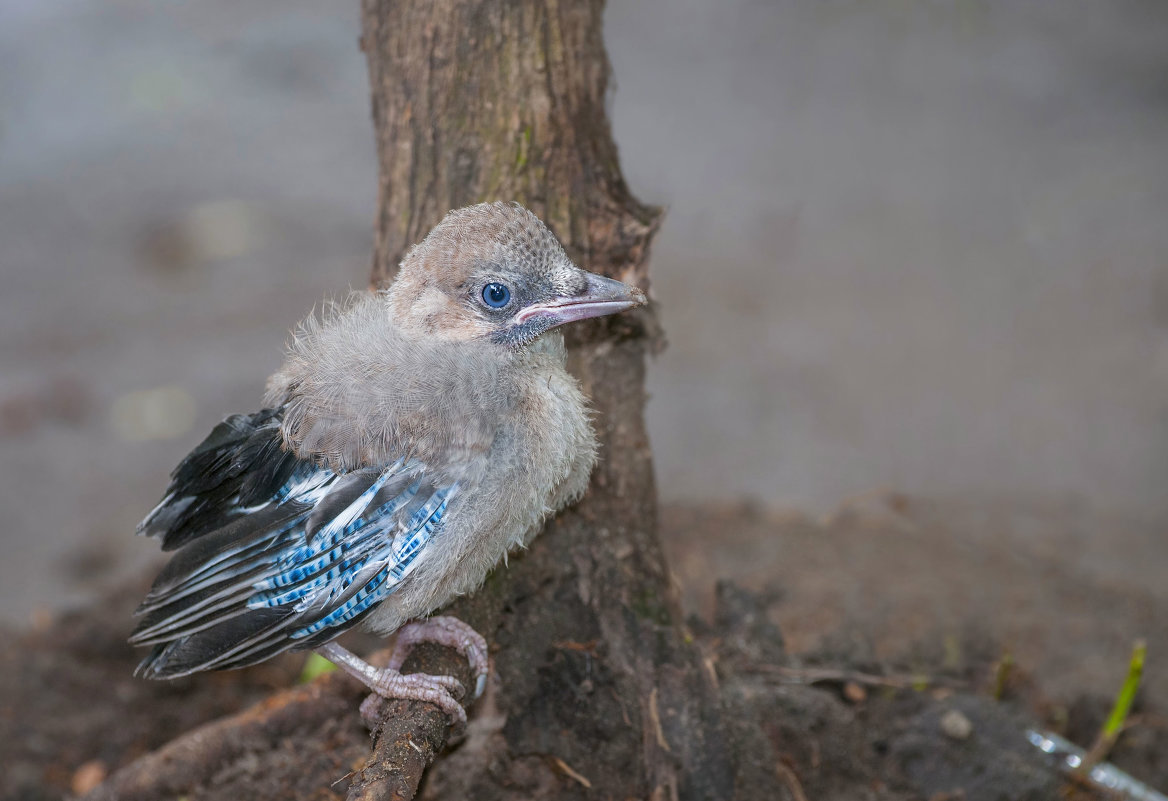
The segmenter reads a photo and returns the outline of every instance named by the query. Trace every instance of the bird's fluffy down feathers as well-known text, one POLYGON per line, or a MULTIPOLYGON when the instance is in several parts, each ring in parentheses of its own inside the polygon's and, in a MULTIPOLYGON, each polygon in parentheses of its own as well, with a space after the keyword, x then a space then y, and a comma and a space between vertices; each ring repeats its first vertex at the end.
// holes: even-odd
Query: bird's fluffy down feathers
POLYGON ((282 431, 286 445, 301 458, 324 460, 336 470, 346 471, 407 456, 437 467, 444 463, 461 463, 490 449, 498 428, 500 412, 513 408, 519 400, 512 382, 499 380, 516 360, 515 354, 489 351, 474 343, 451 341, 425 341, 404 334, 391 318, 383 295, 365 292, 353 295, 345 308, 326 309, 323 319, 311 317, 299 327, 282 368, 269 379, 265 405, 283 410, 282 431))

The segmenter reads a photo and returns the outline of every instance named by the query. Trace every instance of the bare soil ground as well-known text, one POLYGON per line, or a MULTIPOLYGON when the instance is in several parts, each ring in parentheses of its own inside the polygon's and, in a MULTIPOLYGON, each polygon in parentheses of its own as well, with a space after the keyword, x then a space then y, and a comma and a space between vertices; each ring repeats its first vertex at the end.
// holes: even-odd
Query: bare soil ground
MULTIPOLYGON (((1134 725, 1122 737, 1111 761, 1156 788, 1168 787, 1168 727, 1163 716, 1166 672, 1157 666, 1157 644, 1168 641, 1163 587, 1122 578, 1111 581, 1099 570, 1099 556, 1080 552, 1039 538, 1023 553, 1013 532, 970 546, 969 527, 986 526, 985 511, 891 495, 872 495, 821 521, 744 506, 666 506, 662 527, 693 633, 706 647, 733 724, 741 799, 1038 799, 1093 796, 1069 785, 1024 741, 1024 730, 1037 724, 1089 746, 1124 675, 1131 639, 1144 635, 1154 646, 1134 725), (834 677, 830 673, 929 677, 929 687, 899 688, 834 677), (1007 653, 1014 663, 998 699, 993 698, 997 664, 1007 653), (952 734, 955 712, 969 724, 966 738, 952 734), (1096 569, 1087 574, 1073 565, 1086 557, 1096 569), (794 675, 820 675, 812 683, 790 683, 794 675)), ((49 619, 29 630, 8 633, 0 659, 0 799, 62 799, 78 793, 108 772, 201 723, 244 708, 295 682, 304 658, 294 655, 245 671, 204 676, 172 683, 149 683, 131 677, 137 655, 124 643, 140 588, 132 586, 84 609, 49 619)), ((349 776, 366 758, 369 739, 355 711, 262 751, 235 755, 204 797, 344 798, 349 776)), ((1026 510, 998 511, 998 525, 1018 525, 1026 510)), ((1152 534, 1130 528, 1127 546, 1152 534)), ((564 798, 581 790, 566 779, 564 798)))
MULTIPOLYGON (((788 658, 797 664, 953 679, 977 700, 964 698, 984 721, 996 748, 1009 749, 1027 719, 1087 747, 1093 743, 1125 675, 1133 641, 1144 637, 1158 655, 1168 638, 1168 585, 1159 525, 1099 514, 1071 505, 984 499, 979 502, 923 499, 877 491, 858 498, 822 520, 742 504, 664 507, 662 526, 685 606, 700 618, 718 614, 714 577, 729 577, 755 593, 766 606, 769 620, 782 634, 788 658), (1003 658, 1013 663, 1000 703, 993 709, 980 702, 992 696, 1003 658)), ((942 755, 944 738, 921 721, 943 713, 917 695, 898 693, 895 701, 870 693, 852 710, 868 738, 925 725, 921 741, 878 769, 882 778, 923 770, 934 793, 964 791, 967 799, 1033 797, 1009 784, 1019 778, 1003 767, 1007 751, 942 755), (983 785, 972 773, 1002 768, 1003 774, 983 785)), ((1159 655, 1145 673, 1137 722, 1113 753, 1113 762, 1155 788, 1168 788, 1168 719, 1164 715, 1168 673, 1159 655)))

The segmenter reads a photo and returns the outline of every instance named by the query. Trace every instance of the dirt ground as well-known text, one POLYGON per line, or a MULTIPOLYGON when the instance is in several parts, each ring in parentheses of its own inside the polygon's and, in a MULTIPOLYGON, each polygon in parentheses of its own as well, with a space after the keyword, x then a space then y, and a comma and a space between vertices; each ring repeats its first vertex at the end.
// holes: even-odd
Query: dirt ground
POLYGON ((1113 695, 1124 676, 1133 641, 1145 637, 1152 653, 1144 684, 1153 696, 1168 699, 1168 670, 1159 655, 1168 637, 1168 574, 1160 527, 1139 521, 1093 516, 1086 510, 1061 512, 1062 527, 1049 524, 1054 511, 1002 499, 975 502, 920 499, 894 493, 872 493, 842 506, 835 514, 819 519, 744 505, 665 506, 663 513, 664 538, 688 609, 709 617, 713 602, 713 578, 729 578, 753 590, 774 595, 773 615, 792 653, 817 651, 844 630, 861 650, 854 657, 912 668, 914 661, 949 649, 954 662, 993 661, 1008 653, 1051 702, 1069 707, 1085 694, 1113 695), (955 643, 973 646, 974 653, 952 652, 955 643), (1140 570, 1129 569, 1134 554, 1143 562, 1140 570))
MULTIPOLYGON (((859 499, 823 521, 746 506, 666 506, 661 524, 690 627, 706 649, 723 685, 725 705, 741 730, 740 787, 771 787, 751 772, 773 783, 776 769, 788 798, 826 799, 1041 799, 1077 796, 1022 737, 1031 725, 1053 730, 1084 746, 1092 744, 1125 673, 1128 651, 1137 635, 1152 643, 1150 666, 1129 728, 1111 755, 1117 765, 1153 787, 1168 788, 1168 728, 1164 700, 1168 687, 1155 644, 1168 641, 1165 587, 1083 573, 1075 564, 1103 556, 1045 542, 1022 554, 1007 531, 998 543, 971 550, 962 526, 986 524, 973 509, 884 493, 859 499), (926 690, 852 685, 840 678, 788 685, 782 672, 818 670, 929 680, 926 690), (958 712, 973 732, 964 739, 945 734, 944 717, 958 712), (1014 662, 994 700, 1000 661, 1008 655, 1014 662)), ((32 631, 8 632, 0 659, 0 799, 60 799, 197 724, 245 707, 294 682, 304 659, 294 654, 251 670, 155 684, 131 678, 135 656, 125 642, 139 587, 130 587, 94 607, 43 619, 32 631)), ((369 746, 357 715, 341 714, 326 727, 296 734, 295 754, 279 751, 239 758, 227 766, 212 795, 307 793, 323 774, 338 782, 317 797, 343 797, 349 772, 361 766, 369 746), (280 788, 255 783, 255 770, 288 761, 280 788)), ((1026 510, 1001 511, 994 519, 999 526, 1024 525, 1026 510)), ((1127 546, 1136 547, 1154 532, 1128 527, 1127 546)))

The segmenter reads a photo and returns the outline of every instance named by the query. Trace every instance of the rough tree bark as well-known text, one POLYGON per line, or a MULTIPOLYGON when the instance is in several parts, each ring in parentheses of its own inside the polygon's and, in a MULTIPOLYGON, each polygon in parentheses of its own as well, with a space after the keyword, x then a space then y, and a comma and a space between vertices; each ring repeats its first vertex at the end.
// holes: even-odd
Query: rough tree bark
MULTIPOLYGON (((653 472, 643 415, 645 357, 657 339, 652 317, 607 320, 571 332, 571 365, 596 409, 603 456, 585 500, 552 522, 530 551, 493 575, 483 590, 453 608, 492 642, 494 680, 466 745, 436 766, 427 784, 427 797, 522 798, 731 798, 733 778, 721 731, 719 699, 696 649, 686 644, 676 619, 668 569, 658 540, 653 472)), ((602 0, 363 0, 363 45, 369 64, 380 171, 374 282, 387 282, 402 254, 451 208, 497 199, 520 201, 549 223, 578 264, 648 289, 647 255, 661 212, 634 199, 622 178, 605 108, 610 68, 602 41, 602 0)))

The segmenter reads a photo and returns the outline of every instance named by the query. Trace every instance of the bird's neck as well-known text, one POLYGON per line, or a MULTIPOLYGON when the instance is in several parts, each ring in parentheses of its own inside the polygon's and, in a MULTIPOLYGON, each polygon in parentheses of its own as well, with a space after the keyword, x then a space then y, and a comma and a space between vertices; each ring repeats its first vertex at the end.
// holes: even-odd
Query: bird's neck
POLYGON ((566 370, 566 348, 563 334, 557 330, 552 330, 541 335, 528 345, 511 351, 511 357, 515 366, 522 369, 542 370, 553 369, 566 370))

